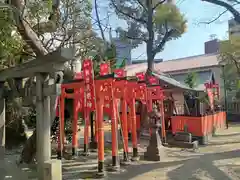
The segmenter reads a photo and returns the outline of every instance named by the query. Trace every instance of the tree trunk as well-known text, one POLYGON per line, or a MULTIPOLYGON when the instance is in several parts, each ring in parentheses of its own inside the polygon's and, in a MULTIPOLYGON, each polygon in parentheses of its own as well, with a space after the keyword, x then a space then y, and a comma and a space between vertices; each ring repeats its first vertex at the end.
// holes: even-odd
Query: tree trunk
POLYGON ((154 62, 153 45, 154 38, 153 23, 153 7, 152 0, 148 0, 146 3, 147 5, 148 13, 147 28, 149 36, 149 38, 147 42, 147 63, 148 65, 146 74, 146 78, 152 74, 154 66, 154 62))
POLYGON ((28 164, 33 162, 36 154, 36 129, 35 129, 32 135, 26 142, 23 149, 21 154, 20 161, 19 163, 23 163, 23 162, 28 164))
POLYGON ((19 96, 19 89, 22 88, 22 79, 10 80, 10 78, 7 82, 11 90, 7 92, 5 91, 4 95, 6 99, 6 125, 7 123, 6 132, 6 148, 10 149, 16 147, 17 147, 23 143, 27 140, 27 136, 25 132, 26 128, 26 126, 23 115, 22 103, 21 98, 16 98, 16 96, 19 96))
POLYGON ((154 67, 154 62, 153 58, 149 57, 151 58, 148 58, 148 63, 147 61, 148 67, 147 68, 146 75, 148 76, 152 75, 152 74, 154 67))
MULTIPOLYGON (((30 25, 25 21, 23 19, 22 14, 24 17, 25 13, 25 6, 24 1, 20 0, 11 0, 11 4, 15 9, 17 11, 14 11, 14 16, 16 23, 17 28, 23 39, 31 48, 37 56, 41 56, 45 55, 49 52, 48 51, 43 45, 41 41, 30 25)), ((27 141, 23 149, 20 162, 31 163, 34 157, 35 157, 36 149, 36 130, 35 130, 32 135, 27 141)), ((59 20, 55 17, 59 16, 57 15, 59 6, 59 0, 57 0, 52 6, 53 12, 50 16, 49 19, 54 21, 55 20, 59 20)))

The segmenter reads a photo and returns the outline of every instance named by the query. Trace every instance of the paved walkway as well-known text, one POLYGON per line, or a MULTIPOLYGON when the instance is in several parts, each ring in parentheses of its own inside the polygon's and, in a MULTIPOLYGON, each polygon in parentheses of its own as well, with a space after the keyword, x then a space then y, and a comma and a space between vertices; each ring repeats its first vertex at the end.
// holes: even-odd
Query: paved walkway
MULTIPOLYGON (((165 148, 167 157, 163 157, 162 161, 158 163, 153 163, 144 161, 140 161, 130 166, 124 167, 121 168, 121 172, 117 174, 112 173, 108 173, 105 179, 114 180, 155 180, 153 179, 162 180, 240 180, 240 125, 234 125, 227 130, 217 133, 217 137, 212 138, 209 145, 205 147, 201 147, 198 152, 185 151, 175 148, 165 148)), ((86 179, 94 179, 93 175, 96 171, 96 154, 93 153, 90 157, 86 158, 81 157, 76 161, 67 161, 63 162, 63 169, 64 179, 75 180, 83 178, 86 179)), ((8 177, 7 179, 21 180, 34 179, 34 173, 25 167, 25 171, 21 171, 19 168, 15 167, 14 163, 10 163, 15 159, 16 161, 16 156, 10 155, 6 155, 7 158, 10 164, 7 167, 8 177), (17 175, 14 177, 15 172, 17 175)), ((143 141, 140 148, 143 152, 146 144, 146 141, 143 141)), ((106 162, 110 161, 110 157, 108 154, 106 162)))

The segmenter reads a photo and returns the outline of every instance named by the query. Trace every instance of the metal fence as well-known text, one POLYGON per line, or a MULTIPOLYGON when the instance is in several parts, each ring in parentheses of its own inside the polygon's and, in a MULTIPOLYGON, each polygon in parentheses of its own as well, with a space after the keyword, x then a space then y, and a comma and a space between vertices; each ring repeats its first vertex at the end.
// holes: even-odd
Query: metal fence
POLYGON ((240 102, 228 102, 227 105, 227 113, 236 114, 240 114, 240 102))
POLYGON ((226 110, 227 114, 227 120, 230 122, 239 122, 240 120, 240 102, 229 102, 228 101, 226 110))

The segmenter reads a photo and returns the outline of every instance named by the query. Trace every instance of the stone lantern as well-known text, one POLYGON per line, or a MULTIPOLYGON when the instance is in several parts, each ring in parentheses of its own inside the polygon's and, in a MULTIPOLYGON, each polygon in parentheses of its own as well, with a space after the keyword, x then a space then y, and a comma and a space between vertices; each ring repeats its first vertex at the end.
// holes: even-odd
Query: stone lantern
POLYGON ((144 154, 144 158, 145 160, 154 161, 160 161, 160 155, 163 156, 164 156, 164 147, 163 147, 160 135, 161 133, 161 119, 162 117, 158 107, 156 104, 153 108, 153 110, 149 115, 149 122, 152 129, 152 132, 147 150, 144 154))

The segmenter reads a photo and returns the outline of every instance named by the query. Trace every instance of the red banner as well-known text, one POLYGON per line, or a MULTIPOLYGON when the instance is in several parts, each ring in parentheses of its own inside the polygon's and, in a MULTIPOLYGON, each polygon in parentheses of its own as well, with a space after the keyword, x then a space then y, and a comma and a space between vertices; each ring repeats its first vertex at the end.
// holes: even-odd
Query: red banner
POLYGON ((87 59, 83 61, 83 75, 85 86, 84 103, 84 107, 85 107, 89 110, 95 110, 95 93, 94 80, 93 65, 91 60, 89 59, 87 59))
POLYGON ((114 71, 115 77, 120 78, 127 76, 126 75, 126 71, 125 71, 122 69, 115 69, 114 71))
POLYGON ((213 111, 214 108, 214 98, 215 98, 219 99, 220 93, 219 89, 219 85, 218 84, 208 83, 203 84, 205 85, 206 91, 208 95, 209 99, 210 106, 213 111))
POLYGON ((84 109, 83 110, 84 106, 84 94, 85 96, 84 88, 80 88, 80 90, 75 93, 75 98, 78 99, 77 104, 76 102, 76 107, 78 111, 78 112, 82 112, 84 109))
POLYGON ((139 81, 144 81, 145 79, 145 73, 143 72, 139 72, 141 73, 136 73, 136 77, 137 77, 139 81))
POLYGON ((109 115, 111 115, 112 110, 111 107, 111 101, 110 96, 105 96, 104 99, 104 112, 108 114, 109 115))
POLYGON ((209 103, 211 104, 209 104, 211 109, 213 110, 214 108, 214 97, 213 93, 211 89, 207 88, 206 90, 209 98, 209 103))
POLYGON ((102 76, 110 74, 110 67, 109 63, 103 63, 101 64, 100 65, 100 75, 102 76))
POLYGON ((151 85, 155 85, 158 84, 158 79, 156 77, 152 76, 151 76, 147 78, 149 79, 148 80, 151 85))
POLYGON ((136 98, 142 102, 144 104, 146 104, 147 94, 147 88, 145 83, 138 84, 138 86, 140 87, 136 88, 135 93, 136 91, 136 98))

